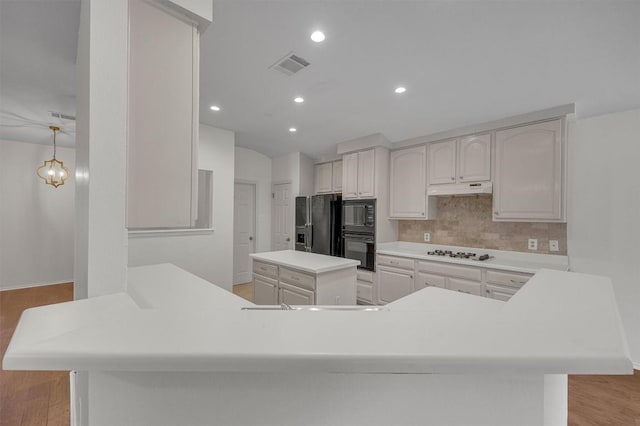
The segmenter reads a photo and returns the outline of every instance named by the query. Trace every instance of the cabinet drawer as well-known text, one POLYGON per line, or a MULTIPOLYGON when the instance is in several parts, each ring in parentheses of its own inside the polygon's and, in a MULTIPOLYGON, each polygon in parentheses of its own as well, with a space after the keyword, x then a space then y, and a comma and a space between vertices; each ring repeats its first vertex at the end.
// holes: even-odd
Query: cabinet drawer
POLYGON ((492 270, 487 270, 486 275, 486 282, 489 283, 519 288, 521 287, 531 278, 532 274, 521 273, 513 272, 507 272, 492 270))
POLYGON ((513 287, 493 285, 488 283, 486 286, 486 296, 493 299, 504 301, 508 301, 517 291, 517 289, 513 287))
POLYGON ((357 281, 357 299, 369 303, 373 303, 373 286, 366 282, 357 281))
POLYGON ((300 287, 307 288, 311 290, 315 290, 315 277, 297 271, 282 267, 280 267, 280 280, 294 285, 300 287))
POLYGON ((278 275, 278 269, 276 265, 269 264, 257 261, 253 261, 253 272, 261 275, 277 279, 278 275))
POLYGON ((419 272, 416 277, 415 286, 415 290, 417 291, 427 287, 434 287, 445 288, 445 284, 446 278, 442 276, 434 275, 422 272, 419 272))
POLYGON ((476 282, 454 278, 449 278, 447 282, 447 288, 450 290, 456 291, 469 294, 478 296, 482 296, 482 283, 476 282))
POLYGON ((362 281, 372 283, 374 282, 374 273, 370 271, 361 270, 357 270, 357 279, 358 281, 362 281))
POLYGON ((398 257, 383 255, 378 255, 377 257, 378 265, 387 266, 404 269, 413 270, 415 261, 412 259, 398 257))
POLYGON ((440 262, 418 261, 418 271, 427 272, 454 277, 462 278, 475 281, 482 281, 482 270, 479 268, 464 266, 456 266, 440 262))

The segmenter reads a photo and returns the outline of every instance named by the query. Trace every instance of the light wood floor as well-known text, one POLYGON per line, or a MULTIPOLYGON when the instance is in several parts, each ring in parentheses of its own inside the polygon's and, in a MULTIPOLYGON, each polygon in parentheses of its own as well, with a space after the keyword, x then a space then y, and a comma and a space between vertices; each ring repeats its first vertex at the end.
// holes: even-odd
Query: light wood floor
MULTIPOLYGON (((0 370, 0 426, 68 426, 70 422, 69 417, 69 381, 67 372, 25 372, 0 370)), ((569 376, 569 417, 568 426, 640 426, 640 371, 636 370, 633 376, 569 376)), ((72 300, 72 283, 0 292, 0 349, 3 356, 21 313, 25 308, 72 300)), ((232 292, 251 301, 252 295, 251 283, 234 286, 232 292)))

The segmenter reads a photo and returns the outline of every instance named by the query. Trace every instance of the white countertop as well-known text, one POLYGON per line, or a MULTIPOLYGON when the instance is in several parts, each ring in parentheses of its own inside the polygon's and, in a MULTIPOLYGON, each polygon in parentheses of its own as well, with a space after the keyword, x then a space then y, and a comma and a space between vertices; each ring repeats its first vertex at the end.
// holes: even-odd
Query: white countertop
POLYGON ((264 262, 272 263, 315 274, 319 274, 358 266, 361 261, 338 257, 293 250, 285 250, 281 251, 275 251, 250 254, 253 259, 264 262))
POLYGON ((371 373, 508 373, 629 374, 632 366, 620 323, 610 280, 604 277, 547 270, 540 271, 508 303, 436 288, 427 288, 389 304, 382 311, 247 311, 240 308, 253 304, 170 264, 129 268, 128 292, 29 309, 23 313, 3 360, 3 369, 45 370, 189 371, 371 373))
POLYGON ((542 269, 550 269, 562 271, 568 271, 568 256, 517 252, 468 247, 450 246, 395 241, 397 242, 378 243, 376 253, 380 254, 443 262, 462 265, 467 265, 492 269, 513 271, 533 274, 542 269), (473 252, 479 255, 488 253, 492 258, 483 261, 455 258, 444 256, 430 255, 426 253, 437 249, 448 250, 455 252, 473 252))

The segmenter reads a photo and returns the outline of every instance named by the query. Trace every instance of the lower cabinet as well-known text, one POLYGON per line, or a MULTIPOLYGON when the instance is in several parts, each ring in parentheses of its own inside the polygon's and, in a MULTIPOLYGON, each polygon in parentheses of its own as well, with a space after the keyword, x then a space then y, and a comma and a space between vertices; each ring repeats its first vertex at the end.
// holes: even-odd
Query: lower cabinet
POLYGON ((274 305, 278 304, 278 281, 274 279, 259 275, 260 274, 253 274, 253 300, 255 304, 262 305, 274 305))
POLYGON ((507 301, 531 278, 532 274, 505 271, 487 270, 485 278, 486 282, 485 296, 497 300, 507 301))
POLYGON ((427 287, 434 287, 445 288, 445 277, 440 276, 432 274, 421 272, 416 273, 415 288, 416 291, 421 290, 427 287))
POLYGON ((400 269, 379 266, 377 271, 378 297, 378 303, 383 304, 388 303, 410 294, 414 291, 414 272, 400 269))
POLYGON ((478 282, 470 281, 462 279, 452 278, 448 277, 447 280, 447 289, 460 292, 478 296, 483 296, 482 287, 482 283, 478 282))
POLYGON ((281 282, 279 284, 279 302, 284 303, 290 305, 314 305, 314 292, 306 289, 294 286, 281 282))
POLYGON ((375 273, 371 271, 361 270, 357 270, 357 276, 356 289, 357 303, 362 304, 375 304, 376 301, 374 293, 375 285, 375 273))

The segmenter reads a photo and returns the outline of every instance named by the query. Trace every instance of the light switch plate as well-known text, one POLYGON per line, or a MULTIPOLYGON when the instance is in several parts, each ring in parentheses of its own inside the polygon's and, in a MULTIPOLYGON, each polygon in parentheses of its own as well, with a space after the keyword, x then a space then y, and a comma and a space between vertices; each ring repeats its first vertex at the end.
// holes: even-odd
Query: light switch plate
POLYGON ((528 239, 528 249, 531 250, 537 250, 537 239, 528 239))
POLYGON ((555 252, 559 251, 559 245, 558 240, 549 240, 549 250, 551 251, 555 251, 555 252))
POLYGON ((424 238, 424 242, 430 242, 430 233, 426 232, 425 231, 423 238, 424 238))

